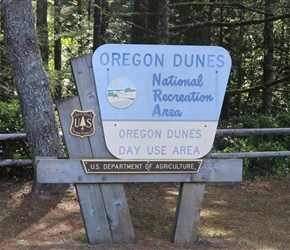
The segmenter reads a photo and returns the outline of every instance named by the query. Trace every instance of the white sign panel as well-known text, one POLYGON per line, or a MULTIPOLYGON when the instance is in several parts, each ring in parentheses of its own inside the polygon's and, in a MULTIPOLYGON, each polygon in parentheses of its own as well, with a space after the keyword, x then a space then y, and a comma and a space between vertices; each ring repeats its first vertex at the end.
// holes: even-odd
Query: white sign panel
POLYGON ((139 45, 107 44, 98 48, 93 55, 93 66, 105 138, 108 149, 116 157, 122 159, 197 159, 206 155, 212 148, 231 67, 231 59, 229 53, 221 47, 209 46, 139 45))

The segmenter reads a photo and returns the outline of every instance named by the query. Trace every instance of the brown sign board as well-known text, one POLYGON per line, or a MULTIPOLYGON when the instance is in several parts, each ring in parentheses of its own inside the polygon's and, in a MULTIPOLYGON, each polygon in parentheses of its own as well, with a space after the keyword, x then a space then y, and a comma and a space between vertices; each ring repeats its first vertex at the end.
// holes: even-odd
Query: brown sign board
POLYGON ((126 174, 147 173, 151 174, 158 173, 198 173, 201 166, 203 160, 167 160, 169 161, 161 160, 123 160, 101 159, 90 159, 88 160, 81 160, 85 171, 88 174, 96 174, 100 173, 113 174, 126 174))

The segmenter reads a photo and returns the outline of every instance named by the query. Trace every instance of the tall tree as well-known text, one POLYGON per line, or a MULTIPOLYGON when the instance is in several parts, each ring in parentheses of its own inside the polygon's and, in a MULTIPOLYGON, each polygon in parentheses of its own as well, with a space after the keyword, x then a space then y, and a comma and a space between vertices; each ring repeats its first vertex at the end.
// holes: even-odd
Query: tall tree
POLYGON ((134 0, 134 14, 132 20, 133 23, 132 28, 131 43, 135 44, 139 44, 144 43, 145 37, 146 23, 146 19, 145 17, 147 9, 146 6, 146 0, 134 0))
POLYGON ((41 56, 43 62, 46 67, 48 66, 49 48, 48 31, 47 12, 48 4, 47 0, 37 0, 36 15, 36 24, 38 36, 38 40, 40 45, 41 56))
MULTIPOLYGON (((273 21, 267 21, 264 25, 264 52, 263 75, 263 81, 264 85, 266 85, 272 82, 273 82, 273 77, 274 73, 273 69, 274 63, 274 26, 273 21)), ((272 112, 272 97, 273 87, 268 86, 263 89, 262 112, 267 115, 270 115, 272 112)), ((274 13, 274 5, 273 0, 267 0, 265 1, 266 5, 266 11, 265 18, 273 17, 274 13)))
MULTIPOLYGON (((31 0, 2 0, 2 4, 4 16, 4 40, 12 66, 17 90, 20 102, 24 125, 33 160, 38 156, 61 156, 63 152, 61 145, 56 121, 55 120, 54 110, 49 88, 47 76, 43 68, 39 50, 37 37, 35 29, 34 15, 31 0)), ((41 185, 34 183, 33 190, 41 188, 41 185)))
POLYGON ((61 0, 55 0, 54 3, 54 10, 55 24, 54 33, 55 31, 54 48, 54 64, 55 70, 61 70, 61 64, 62 60, 61 59, 62 51, 61 36, 60 38, 61 28, 61 0))
POLYGON ((148 0, 148 17, 147 22, 146 39, 146 43, 151 44, 156 44, 157 42, 157 32, 158 16, 158 1, 156 5, 156 0, 148 0))
POLYGON ((108 23, 107 13, 109 9, 109 5, 107 0, 95 0, 94 11, 94 18, 93 37, 93 50, 97 49, 102 43, 103 45, 104 37, 107 27, 108 23))
MULTIPOLYGON (((82 25, 81 25, 83 17, 83 4, 82 0, 78 0, 77 3, 77 12, 79 17, 77 18, 79 18, 77 26, 80 31, 82 29, 82 25)), ((78 38, 78 52, 80 56, 83 52, 83 44, 82 33, 81 33, 78 38)))
POLYGON ((158 3, 158 14, 157 33, 157 43, 160 44, 168 44, 169 40, 169 0, 159 0, 158 3))
POLYGON ((93 38, 93 50, 97 49, 101 44, 101 33, 102 15, 102 0, 95 0, 94 15, 94 21, 93 38))
MULTIPOLYGON (((61 27, 62 23, 61 22, 61 0, 54 0, 54 21, 55 19, 54 28, 54 38, 55 36, 54 43, 54 68, 59 74, 59 72, 62 68, 62 45, 61 32, 62 28, 61 27)), ((58 82, 55 86, 55 98, 59 100, 62 96, 62 86, 60 82, 58 82)))

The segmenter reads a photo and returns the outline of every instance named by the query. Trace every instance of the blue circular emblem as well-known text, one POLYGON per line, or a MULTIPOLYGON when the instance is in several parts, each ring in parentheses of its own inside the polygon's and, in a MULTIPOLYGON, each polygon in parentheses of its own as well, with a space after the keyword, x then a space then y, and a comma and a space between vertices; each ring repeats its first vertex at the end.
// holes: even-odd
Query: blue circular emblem
POLYGON ((106 94, 107 94, 107 98, 110 104, 115 107, 118 108, 126 108, 133 104, 136 98, 136 88, 133 82, 126 78, 120 78, 114 79, 108 86, 106 94))

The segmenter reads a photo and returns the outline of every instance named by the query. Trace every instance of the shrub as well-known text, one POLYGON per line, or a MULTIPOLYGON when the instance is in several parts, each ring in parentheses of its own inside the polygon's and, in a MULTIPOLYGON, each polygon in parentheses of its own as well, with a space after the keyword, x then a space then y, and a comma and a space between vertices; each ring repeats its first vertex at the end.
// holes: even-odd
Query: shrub
MULTIPOLYGON (((213 149, 213 152, 249 152, 272 151, 287 151, 290 146, 290 135, 262 135, 257 136, 253 135, 252 136, 242 137, 234 137, 216 138, 213 149)), ((281 177, 287 175, 289 172, 289 165, 290 161, 289 157, 271 157, 267 158, 250 158, 244 159, 244 177, 270 176, 281 177)), ((247 116, 235 117, 221 122, 219 128, 227 129, 246 128, 270 128, 289 127, 290 123, 290 114, 282 114, 276 117, 270 117, 261 115, 254 117, 247 116)))
MULTIPOLYGON (((13 99, 8 102, 0 102, 0 134, 13 134, 24 133, 23 122, 21 116, 21 112, 20 108, 19 101, 15 99, 13 99)), ((0 160, 7 159, 31 159, 28 145, 26 140, 6 140, 4 141, 0 141, 0 160)), ((0 167, 0 175, 2 178, 6 178, 18 180, 23 178, 30 179, 33 177, 33 172, 31 167, 25 167, 27 168, 19 167, 5 167, 7 168, 0 167)))

